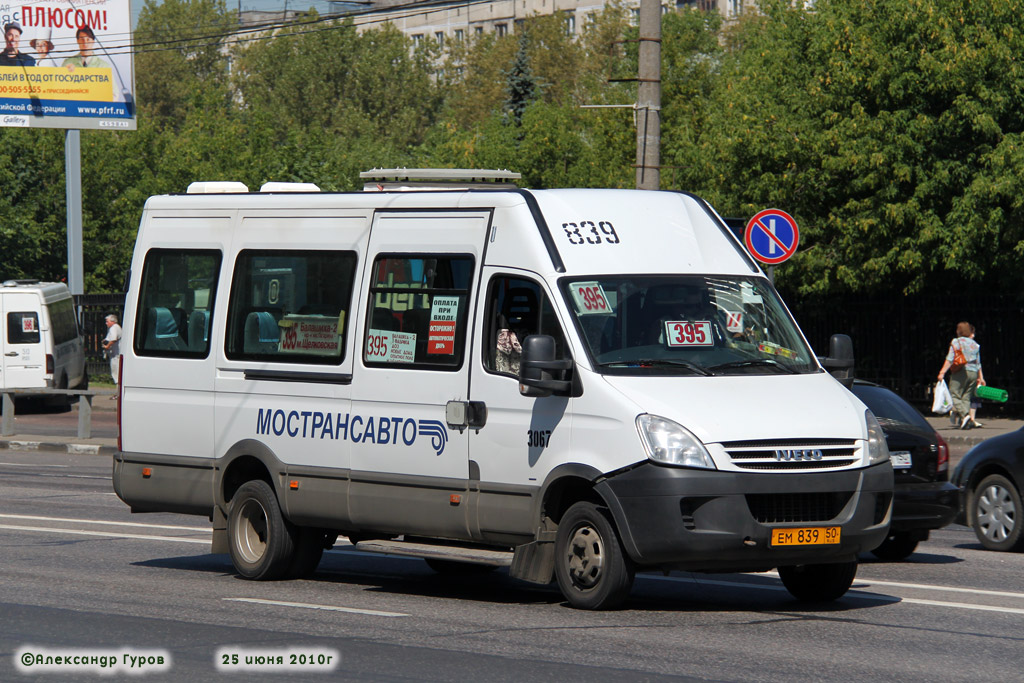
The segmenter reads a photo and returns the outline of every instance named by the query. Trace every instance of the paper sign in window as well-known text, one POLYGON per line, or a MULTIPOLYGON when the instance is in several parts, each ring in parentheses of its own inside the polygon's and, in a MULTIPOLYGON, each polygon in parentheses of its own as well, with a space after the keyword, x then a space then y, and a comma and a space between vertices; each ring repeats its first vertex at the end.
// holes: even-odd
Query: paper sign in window
POLYGON ((447 297, 435 296, 432 301, 431 314, 429 326, 427 350, 427 354, 453 355, 455 351, 455 337, 459 303, 458 297, 447 297))

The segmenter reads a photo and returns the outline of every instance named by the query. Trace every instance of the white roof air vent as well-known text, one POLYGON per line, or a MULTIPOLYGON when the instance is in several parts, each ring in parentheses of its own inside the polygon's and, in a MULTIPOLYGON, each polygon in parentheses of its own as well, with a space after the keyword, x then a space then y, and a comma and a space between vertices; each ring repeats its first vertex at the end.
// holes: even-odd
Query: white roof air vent
POLYGON ((264 193, 283 192, 320 192, 321 190, 316 184, 312 183, 290 182, 266 182, 260 187, 260 192, 264 193))
POLYGON ((497 189, 515 189, 517 180, 521 179, 521 174, 505 170, 465 169, 402 169, 376 169, 360 173, 360 177, 364 180, 364 191, 405 190, 454 190, 474 188, 497 189))
POLYGON ((187 189, 187 194, 211 194, 234 193, 248 193, 248 188, 244 183, 232 181, 202 181, 191 183, 187 189))

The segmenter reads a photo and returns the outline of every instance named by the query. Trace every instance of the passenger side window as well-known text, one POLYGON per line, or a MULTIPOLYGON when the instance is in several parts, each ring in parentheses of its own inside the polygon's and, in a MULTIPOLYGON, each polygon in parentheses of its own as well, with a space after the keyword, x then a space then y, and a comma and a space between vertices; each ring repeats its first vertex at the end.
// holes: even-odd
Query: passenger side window
POLYGON ((34 344, 40 342, 40 335, 38 317, 37 312, 11 312, 7 314, 7 342, 10 344, 34 344))
POLYGON ((276 250, 247 250, 239 253, 232 281, 225 352, 228 359, 337 365, 344 360, 346 334, 357 260, 355 251, 276 250))
POLYGON ((394 255, 378 257, 374 263, 370 294, 369 317, 363 355, 365 364, 410 368, 457 369, 462 366, 467 326, 470 290, 474 265, 473 257, 466 255, 394 255))
POLYGON ((209 333, 222 254, 214 250, 151 249, 147 254, 144 264, 132 346, 136 354, 144 356, 202 358, 207 356, 210 348, 209 333))
POLYGON ((485 349, 483 355, 485 367, 487 371, 519 377, 521 345, 526 336, 534 334, 550 335, 554 338, 556 347, 556 358, 568 358, 565 338, 551 302, 542 287, 534 281, 506 276, 496 276, 491 281, 488 291, 489 302, 487 332, 484 336, 485 349))
POLYGON ((74 340, 79 336, 72 298, 68 298, 49 304, 49 314, 55 346, 74 340))

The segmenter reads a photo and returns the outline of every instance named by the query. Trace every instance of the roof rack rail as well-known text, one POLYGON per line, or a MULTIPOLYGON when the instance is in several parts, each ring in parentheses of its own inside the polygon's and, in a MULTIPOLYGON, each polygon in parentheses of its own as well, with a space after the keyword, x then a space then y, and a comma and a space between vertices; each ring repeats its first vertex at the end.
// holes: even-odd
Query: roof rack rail
POLYGON ((497 189, 514 189, 518 186, 515 181, 521 179, 521 174, 507 170, 469 169, 418 169, 397 168, 393 169, 375 169, 360 173, 360 178, 364 180, 364 191, 407 190, 447 190, 476 188, 497 189))
POLYGON ((2 282, 2 286, 7 287, 22 285, 34 285, 42 283, 37 279, 10 279, 2 282))

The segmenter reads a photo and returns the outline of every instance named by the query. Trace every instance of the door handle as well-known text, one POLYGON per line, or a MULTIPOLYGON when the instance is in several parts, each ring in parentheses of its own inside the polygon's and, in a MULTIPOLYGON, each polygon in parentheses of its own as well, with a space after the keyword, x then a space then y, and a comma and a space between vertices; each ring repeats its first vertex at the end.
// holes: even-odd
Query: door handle
POLYGON ((15 357, 18 356, 18 352, 14 351, 16 352, 9 352, 5 353, 5 356, 11 357, 15 357))

